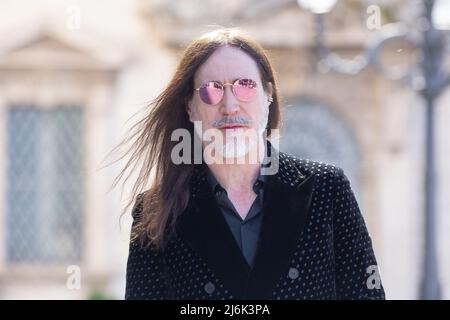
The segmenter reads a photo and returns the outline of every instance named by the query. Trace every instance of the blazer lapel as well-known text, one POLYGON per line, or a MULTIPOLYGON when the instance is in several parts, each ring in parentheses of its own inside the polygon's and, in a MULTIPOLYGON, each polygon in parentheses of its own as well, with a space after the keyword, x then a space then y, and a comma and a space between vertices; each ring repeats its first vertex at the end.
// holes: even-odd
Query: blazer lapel
POLYGON ((250 268, 240 250, 216 202, 210 187, 206 179, 205 164, 195 166, 191 189, 191 197, 187 208, 179 218, 177 224, 177 230, 182 237, 207 263, 237 299, 263 299, 269 297, 277 280, 283 272, 288 270, 290 258, 308 215, 314 181, 314 176, 305 174, 299 170, 287 156, 279 152, 279 169, 277 173, 268 177, 265 185, 263 205, 263 218, 254 266, 250 268))
POLYGON ((275 176, 270 176, 265 190, 262 229, 254 265, 251 271, 246 291, 249 298, 254 299, 269 299, 277 281, 284 272, 288 272, 291 259, 300 235, 306 223, 309 213, 311 202, 315 176, 302 173, 285 155, 280 153, 280 164, 279 171, 275 176))
POLYGON ((247 281, 250 268, 239 248, 217 204, 206 177, 203 165, 201 165, 194 170, 194 174, 192 190, 190 201, 188 207, 180 217, 177 224, 179 233, 190 245, 207 263, 218 277, 222 280, 224 285, 237 297, 242 297, 245 293, 245 284, 247 281))

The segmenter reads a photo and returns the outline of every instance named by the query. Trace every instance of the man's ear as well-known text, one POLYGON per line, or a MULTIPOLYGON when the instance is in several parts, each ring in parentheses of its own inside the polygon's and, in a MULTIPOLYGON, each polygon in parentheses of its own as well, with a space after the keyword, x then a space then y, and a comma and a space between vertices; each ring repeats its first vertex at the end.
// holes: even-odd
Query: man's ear
POLYGON ((267 82, 267 85, 266 92, 270 98, 271 96, 272 98, 273 92, 273 86, 271 82, 267 82))
POLYGON ((185 100, 186 110, 187 113, 190 121, 193 122, 194 122, 192 118, 194 111, 193 112, 192 100, 185 100))

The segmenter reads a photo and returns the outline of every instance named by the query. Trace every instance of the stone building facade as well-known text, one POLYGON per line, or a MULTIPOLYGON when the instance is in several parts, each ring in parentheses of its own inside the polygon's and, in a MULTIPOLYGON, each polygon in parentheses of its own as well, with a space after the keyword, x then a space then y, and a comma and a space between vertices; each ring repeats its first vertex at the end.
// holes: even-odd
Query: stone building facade
MULTIPOLYGON (((104 157, 122 138, 130 124, 127 120, 146 106, 164 87, 169 80, 185 45, 192 39, 219 26, 240 27, 261 42, 273 60, 283 100, 284 123, 281 133, 281 149, 299 156, 342 166, 349 177, 372 236, 388 298, 417 299, 420 280, 423 238, 423 164, 424 108, 419 97, 409 89, 385 79, 372 68, 354 76, 341 75, 317 68, 317 57, 314 50, 314 25, 310 13, 300 9, 295 1, 286 0, 244 1, 168 1, 164 0, 104 1, 45 1, 34 4, 26 1, 1 2, 0 10, 0 148, 0 298, 34 298, 81 299, 99 297, 122 298, 130 222, 130 216, 119 217, 125 201, 120 189, 108 190, 122 163, 102 168, 104 157), (72 280, 78 273, 81 279, 79 289, 72 280)), ((438 234, 439 264, 444 298, 450 298, 450 233, 449 197, 450 191, 450 143, 446 121, 450 121, 449 92, 439 99, 436 122, 438 179, 437 210, 439 215, 438 234)), ((363 50, 365 44, 378 30, 367 30, 365 2, 350 1, 336 7, 327 18, 327 42, 333 51, 347 57, 354 56, 363 50)), ((408 49, 396 48, 385 54, 399 60, 408 49)), ((404 12, 408 9, 402 1, 397 2, 404 12)))

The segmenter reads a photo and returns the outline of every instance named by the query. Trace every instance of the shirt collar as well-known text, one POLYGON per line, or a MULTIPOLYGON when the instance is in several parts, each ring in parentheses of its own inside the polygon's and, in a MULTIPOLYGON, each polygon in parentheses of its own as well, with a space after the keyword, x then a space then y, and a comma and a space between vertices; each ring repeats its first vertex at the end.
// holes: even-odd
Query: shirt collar
MULTIPOLYGON (((217 190, 221 190, 225 191, 225 190, 220 184, 208 166, 206 164, 206 170, 208 182, 209 182, 212 188, 214 194, 217 190)), ((264 187, 267 177, 266 175, 262 175, 260 169, 260 173, 253 185, 253 191, 258 194, 264 187)))
MULTIPOLYGON (((267 180, 267 175, 265 175, 261 174, 262 170, 261 171, 261 167, 267 166, 268 161, 269 157, 267 153, 268 152, 267 148, 270 146, 266 144, 266 148, 263 161, 260 168, 259 175, 253 185, 253 191, 257 194, 262 190, 264 189, 264 185, 267 180)), ((214 193, 218 190, 222 190, 226 192, 226 191, 219 183, 209 167, 204 162, 203 164, 206 168, 206 176, 209 183, 211 186, 213 194, 214 193)))

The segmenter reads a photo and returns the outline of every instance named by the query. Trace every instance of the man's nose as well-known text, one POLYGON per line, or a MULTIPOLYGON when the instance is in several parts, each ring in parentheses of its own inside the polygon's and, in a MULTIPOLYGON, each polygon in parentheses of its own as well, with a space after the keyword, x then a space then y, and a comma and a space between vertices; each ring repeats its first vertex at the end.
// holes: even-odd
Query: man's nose
POLYGON ((223 98, 221 102, 221 108, 223 113, 226 114, 234 114, 238 112, 240 107, 239 102, 234 95, 232 91, 232 87, 230 86, 225 86, 224 89, 224 94, 223 98))

